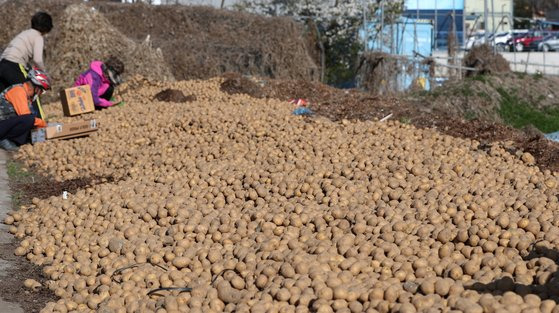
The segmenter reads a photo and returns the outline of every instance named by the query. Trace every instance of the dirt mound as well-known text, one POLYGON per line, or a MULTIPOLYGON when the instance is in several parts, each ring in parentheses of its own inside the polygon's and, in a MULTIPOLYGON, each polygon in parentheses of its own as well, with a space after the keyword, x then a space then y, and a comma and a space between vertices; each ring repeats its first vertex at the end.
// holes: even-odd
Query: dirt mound
POLYGON ((108 19, 116 27, 123 33, 137 41, 142 41, 148 34, 152 38, 154 46, 161 48, 167 62, 172 65, 172 71, 177 79, 200 79, 218 76, 224 73, 233 72, 248 75, 274 78, 315 80, 319 79, 319 70, 312 56, 313 52, 308 51, 309 44, 304 26, 288 18, 269 18, 245 13, 214 9, 210 7, 184 6, 150 6, 139 4, 131 5, 102 2, 94 4, 108 19))
POLYGON ((299 80, 267 80, 259 82, 263 86, 263 90, 265 97, 283 100, 290 100, 299 98, 308 100, 309 102, 317 104, 320 103, 328 103, 335 100, 339 95, 354 92, 349 90, 341 90, 319 82, 314 82, 299 80))
POLYGON ((492 74, 499 73, 510 72, 510 67, 508 61, 500 54, 494 52, 492 47, 486 44, 474 47, 466 54, 463 60, 464 66, 474 68, 478 71, 467 71, 465 75, 469 76, 483 74, 492 74))
POLYGON ((111 25, 109 21, 94 8, 81 4, 68 6, 60 17, 60 21, 58 25, 58 31, 53 39, 57 44, 52 50, 53 55, 58 56, 53 60, 50 72, 55 82, 64 86, 70 86, 79 73, 87 69, 91 60, 103 60, 110 55, 117 55, 124 63, 126 70, 124 74, 131 73, 142 75, 149 79, 155 79, 163 81, 175 80, 167 65, 160 50, 152 48, 149 39, 139 44, 128 38, 111 25))
POLYGON ((0 4, 0 20, 7 21, 0 31, 0 48, 6 45, 12 37, 28 27, 31 15, 38 10, 48 11, 54 18, 54 29, 46 38, 45 58, 48 71, 56 72, 55 79, 68 70, 61 84, 67 84, 81 71, 85 69, 89 60, 83 63, 80 59, 103 58, 113 51, 124 52, 123 56, 135 58, 133 63, 125 62, 127 75, 141 74, 146 77, 173 76, 177 79, 203 79, 218 76, 228 72, 235 72, 246 75, 284 79, 318 80, 320 71, 315 60, 317 54, 312 43, 312 34, 308 33, 304 26, 288 18, 268 18, 245 13, 213 9, 209 7, 183 6, 151 6, 140 3, 128 4, 101 2, 84 2, 75 0, 15 0, 0 4), (75 16, 68 16, 65 9, 73 4, 82 4, 81 8, 89 8, 75 16), (79 18, 87 17, 87 27, 79 18), (144 64, 143 60, 151 60, 149 64, 144 64), (157 63, 160 68, 151 70, 157 63), (74 62, 68 58, 78 58, 74 62), (153 61, 153 54, 158 59, 153 61))
POLYGON ((499 112, 503 103, 509 102, 522 103, 529 107, 538 110, 555 109, 559 103, 559 93, 556 86, 559 82, 559 78, 548 76, 521 74, 512 72, 495 75, 480 75, 472 76, 460 81, 451 81, 422 96, 425 100, 425 105, 445 111, 452 115, 459 116, 469 119, 476 118, 499 122, 504 122, 499 112))
POLYGON ((246 94, 251 96, 255 98, 262 98, 263 96, 261 87, 250 79, 235 73, 228 73, 223 76, 224 80, 220 86, 221 91, 230 94, 246 94))
POLYGON ((154 99, 158 100, 159 101, 170 102, 174 102, 179 103, 196 101, 196 96, 194 95, 185 96, 183 92, 179 90, 173 89, 166 89, 154 95, 154 99))
POLYGON ((72 0, 40 1, 20 0, 0 2, 0 21, 4 21, 0 30, 0 50, 1 52, 11 39, 20 32, 31 27, 30 22, 32 15, 39 11, 45 11, 52 15, 54 27, 52 31, 45 38, 45 60, 48 70, 49 61, 58 56, 53 55, 51 49, 55 44, 52 40, 53 35, 55 35, 60 25, 60 17, 63 13, 65 8, 73 3, 79 3, 78 1, 72 0))

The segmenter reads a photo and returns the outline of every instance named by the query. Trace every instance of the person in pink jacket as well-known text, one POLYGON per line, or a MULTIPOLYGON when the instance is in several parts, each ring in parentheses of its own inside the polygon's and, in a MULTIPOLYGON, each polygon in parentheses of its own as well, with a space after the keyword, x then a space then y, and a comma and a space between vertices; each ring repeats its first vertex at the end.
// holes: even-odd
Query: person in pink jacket
POLYGON ((75 81, 73 86, 89 85, 91 89, 94 104, 97 110, 119 104, 112 101, 114 91, 116 87, 121 81, 120 76, 124 71, 124 65, 117 57, 110 57, 104 62, 96 60, 92 61, 88 70, 79 75, 79 76, 75 81))

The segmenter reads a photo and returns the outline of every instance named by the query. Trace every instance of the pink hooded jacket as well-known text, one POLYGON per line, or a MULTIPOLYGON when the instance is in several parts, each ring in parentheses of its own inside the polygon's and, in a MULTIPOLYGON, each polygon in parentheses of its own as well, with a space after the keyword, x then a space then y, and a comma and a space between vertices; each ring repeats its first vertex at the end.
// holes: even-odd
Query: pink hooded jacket
POLYGON ((99 97, 104 94, 110 86, 110 82, 108 78, 104 76, 102 68, 103 62, 95 60, 91 62, 90 67, 87 71, 83 72, 76 80, 73 86, 89 85, 91 89, 94 105, 100 107, 109 107, 115 104, 103 98, 99 97))

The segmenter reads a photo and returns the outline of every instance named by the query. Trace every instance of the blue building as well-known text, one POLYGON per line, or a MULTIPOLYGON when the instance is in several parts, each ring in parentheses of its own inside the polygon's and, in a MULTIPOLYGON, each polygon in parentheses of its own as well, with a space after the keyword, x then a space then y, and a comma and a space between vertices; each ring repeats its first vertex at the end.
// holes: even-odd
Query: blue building
POLYGON ((382 31, 378 28, 378 24, 373 23, 369 23, 369 34, 368 49, 393 54, 412 56, 414 51, 426 56, 430 56, 432 52, 433 42, 433 26, 430 20, 417 20, 412 18, 402 17, 393 24, 384 25, 382 31))
MULTIPOLYGON (((412 18, 400 17, 395 23, 382 26, 382 32, 378 24, 372 23, 368 23, 368 35, 367 48, 372 51, 381 51, 390 54, 396 54, 412 59, 417 53, 423 56, 427 57, 432 55, 433 45, 433 25, 431 20, 417 20, 412 18)), ((395 79, 399 82, 398 85, 402 91, 408 89, 416 78, 423 78, 423 81, 428 81, 428 70, 418 64, 414 64, 415 69, 410 71, 407 62, 402 62, 402 68, 395 79)), ((426 88, 430 88, 427 84, 426 88)))
POLYGON ((463 46, 465 37, 464 30, 465 21, 464 20, 464 0, 406 0, 404 8, 403 16, 409 18, 420 20, 431 20, 434 28, 433 49, 447 49, 449 34, 454 26, 458 46, 463 46))

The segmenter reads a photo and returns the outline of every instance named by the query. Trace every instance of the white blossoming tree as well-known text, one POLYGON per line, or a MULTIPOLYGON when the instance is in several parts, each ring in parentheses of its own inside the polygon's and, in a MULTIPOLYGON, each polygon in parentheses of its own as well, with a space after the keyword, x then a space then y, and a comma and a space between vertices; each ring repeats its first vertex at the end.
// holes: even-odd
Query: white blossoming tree
POLYGON ((271 16, 291 16, 298 20, 305 22, 310 27, 319 29, 319 44, 323 53, 323 67, 325 67, 325 82, 336 85, 345 85, 354 79, 356 64, 359 52, 362 51, 363 46, 359 37, 359 29, 362 28, 364 19, 370 21, 379 15, 378 11, 382 5, 384 12, 383 17, 387 19, 402 11, 403 5, 403 0, 370 0, 366 1, 358 0, 241 0, 235 7, 240 10, 271 16))

